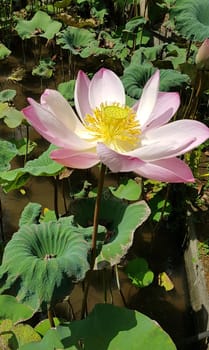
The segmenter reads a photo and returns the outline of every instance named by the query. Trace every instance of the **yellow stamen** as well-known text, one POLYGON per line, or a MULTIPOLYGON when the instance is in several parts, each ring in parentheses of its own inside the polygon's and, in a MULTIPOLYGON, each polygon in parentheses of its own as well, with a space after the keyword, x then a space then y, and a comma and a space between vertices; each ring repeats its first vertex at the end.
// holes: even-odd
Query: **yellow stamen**
POLYGON ((92 115, 87 114, 85 120, 85 126, 88 131, 91 135, 94 140, 98 142, 102 142, 106 144, 116 150, 121 152, 133 150, 139 142, 139 136, 141 133, 140 129, 140 125, 133 110, 127 106, 121 106, 117 103, 110 105, 101 104, 100 108, 97 108, 94 110, 92 115))

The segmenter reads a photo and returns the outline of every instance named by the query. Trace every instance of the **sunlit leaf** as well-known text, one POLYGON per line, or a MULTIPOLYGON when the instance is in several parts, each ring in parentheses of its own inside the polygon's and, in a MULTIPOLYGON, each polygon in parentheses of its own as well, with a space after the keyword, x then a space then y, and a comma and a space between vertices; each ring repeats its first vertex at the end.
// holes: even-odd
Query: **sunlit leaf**
POLYGON ((36 333, 30 325, 24 324, 13 325, 12 321, 8 319, 1 321, 0 328, 0 335, 1 333, 0 339, 1 349, 4 350, 14 350, 18 349, 22 346, 30 341, 39 342, 41 338, 39 334, 36 333))
POLYGON ((28 319, 32 317, 34 310, 32 309, 28 306, 22 304, 14 297, 10 295, 0 295, 0 320, 6 319, 10 319, 13 323, 21 322, 28 319))
POLYGON ((158 275, 158 282, 159 286, 164 287, 166 291, 170 291, 174 289, 174 285, 170 278, 166 272, 163 272, 158 275))
POLYGON ((153 272, 149 269, 147 261, 143 258, 136 258, 134 259, 129 261, 125 269, 125 271, 128 276, 131 280, 133 285, 134 285, 140 288, 148 286, 153 281, 154 277, 154 276, 153 272))

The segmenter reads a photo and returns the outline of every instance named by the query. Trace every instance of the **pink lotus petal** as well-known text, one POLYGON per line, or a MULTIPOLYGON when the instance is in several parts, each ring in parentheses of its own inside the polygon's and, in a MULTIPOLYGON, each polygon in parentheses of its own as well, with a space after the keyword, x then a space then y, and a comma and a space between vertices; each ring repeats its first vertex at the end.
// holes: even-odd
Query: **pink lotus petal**
POLYGON ((74 97, 75 105, 77 112, 79 116, 82 121, 85 119, 86 114, 91 114, 92 112, 91 108, 89 104, 88 96, 89 90, 90 81, 86 74, 82 71, 79 71, 77 77, 75 87, 74 97))
POLYGON ((87 142, 83 140, 70 130, 66 128, 66 127, 60 120, 56 119, 54 115, 46 109, 44 108, 33 99, 28 99, 30 106, 23 109, 23 113, 28 121, 34 128, 38 132, 45 138, 50 142, 60 147, 70 147, 76 150, 80 150, 89 149, 91 146, 90 142, 87 142))
POLYGON ((81 169, 85 169, 90 168, 98 163, 99 163, 99 159, 96 153, 87 151, 85 152, 75 152, 74 150, 66 149, 58 149, 60 150, 55 150, 51 152, 50 157, 57 162, 67 167, 81 169))
POLYGON ((159 70, 157 70, 148 81, 145 86, 143 90, 142 96, 141 96, 137 111, 137 116, 139 121, 142 128, 144 128, 144 125, 146 125, 155 106, 158 93, 160 75, 159 70))
MULTIPOLYGON (((152 112, 146 123, 141 127, 142 131, 161 126, 168 122, 174 115, 178 109, 180 104, 180 97, 178 93, 172 92, 158 92, 156 103, 152 112)), ((138 101, 133 107, 134 110, 137 110, 139 103, 138 101)))
POLYGON ((166 159, 157 161, 152 163, 144 163, 139 167, 134 170, 138 175, 155 180, 174 183, 189 182, 194 182, 194 179, 190 168, 181 160, 177 158, 169 158, 171 159, 166 159))
POLYGON ((132 171, 143 163, 143 161, 135 157, 124 155, 113 150, 107 147, 106 146, 106 145, 102 143, 98 143, 97 146, 97 152, 101 161, 113 172, 125 172, 132 171))
POLYGON ((92 109, 99 108, 102 103, 106 103, 109 105, 114 103, 118 103, 121 105, 125 105, 125 93, 123 85, 121 81, 115 73, 108 69, 102 68, 95 74, 90 83, 89 92, 89 102, 92 109))
POLYGON ((159 159, 168 158, 176 156, 181 155, 189 151, 198 146, 209 138, 209 128, 202 123, 192 120, 180 120, 162 126, 158 128, 156 128, 149 130, 142 135, 141 147, 133 152, 130 152, 130 155, 138 156, 140 158, 147 161, 147 160, 152 161, 159 159))
POLYGON ((46 89, 42 95, 41 98, 41 105, 50 112, 51 112, 56 119, 60 120, 61 123, 65 125, 65 127, 73 131, 76 131, 76 129, 83 129, 83 126, 76 115, 72 108, 67 101, 58 91, 50 89, 46 89))

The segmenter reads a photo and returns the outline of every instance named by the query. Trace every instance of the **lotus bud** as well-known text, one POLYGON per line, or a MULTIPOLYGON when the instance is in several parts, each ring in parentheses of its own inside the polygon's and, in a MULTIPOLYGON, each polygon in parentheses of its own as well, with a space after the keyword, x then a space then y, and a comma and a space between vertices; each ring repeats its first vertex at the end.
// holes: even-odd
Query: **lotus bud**
POLYGON ((208 38, 204 40, 204 41, 198 50, 195 60, 196 64, 198 69, 208 69, 209 67, 209 38, 208 38))

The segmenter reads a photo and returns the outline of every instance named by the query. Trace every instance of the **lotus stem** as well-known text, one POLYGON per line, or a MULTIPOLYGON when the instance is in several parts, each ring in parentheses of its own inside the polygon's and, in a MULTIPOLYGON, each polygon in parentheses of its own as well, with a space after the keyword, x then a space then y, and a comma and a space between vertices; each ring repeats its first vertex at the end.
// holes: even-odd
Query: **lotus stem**
POLYGON ((100 174, 98 184, 98 188, 95 206, 94 212, 93 227, 92 243, 91 248, 91 265, 90 263, 91 270, 93 270, 95 262, 96 256, 96 246, 97 236, 99 221, 99 217, 101 202, 103 187, 104 183, 104 179, 106 170, 106 166, 103 164, 101 164, 100 174))
POLYGON ((55 325, 53 317, 53 313, 51 308, 49 308, 47 314, 48 312, 48 317, 50 325, 51 328, 55 328, 55 325))

